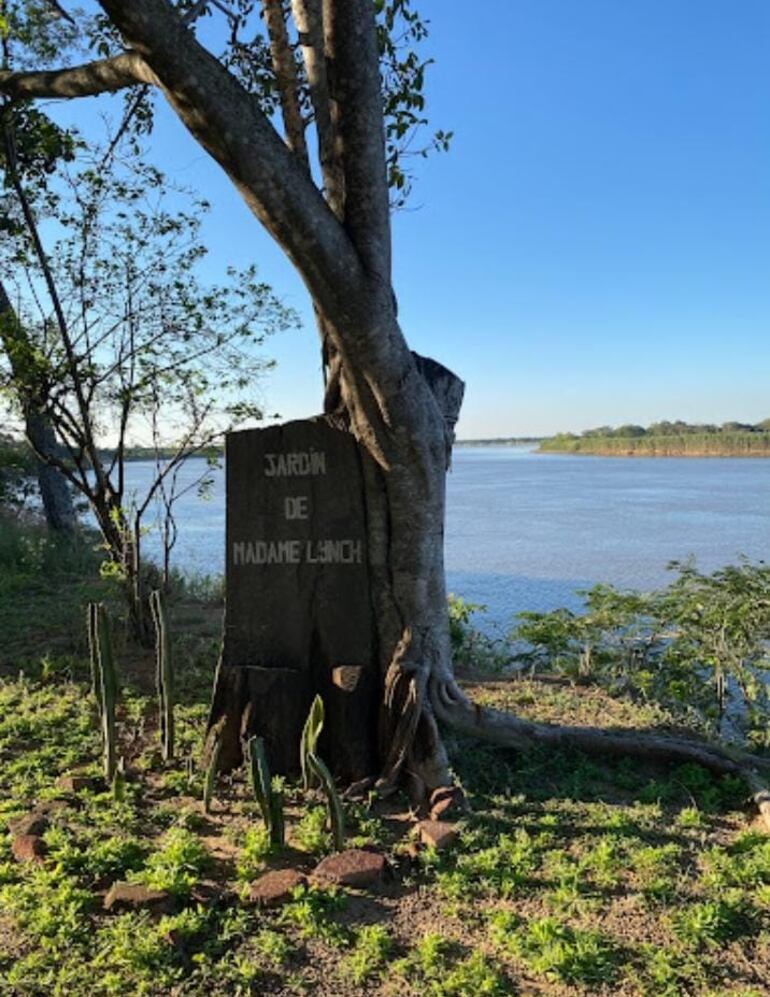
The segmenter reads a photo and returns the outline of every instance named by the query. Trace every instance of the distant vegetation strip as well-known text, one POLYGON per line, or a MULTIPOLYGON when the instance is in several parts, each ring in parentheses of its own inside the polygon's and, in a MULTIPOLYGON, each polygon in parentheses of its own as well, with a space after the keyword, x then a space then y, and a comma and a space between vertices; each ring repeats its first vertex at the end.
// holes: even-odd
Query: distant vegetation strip
POLYGON ((692 425, 682 422, 660 422, 646 428, 634 425, 626 425, 616 428, 609 427, 587 430, 579 435, 568 433, 558 434, 542 441, 538 452, 578 453, 602 455, 679 456, 770 456, 770 419, 757 424, 729 422, 721 426, 711 425, 692 425))
POLYGON ((478 447, 489 446, 509 446, 541 443, 544 437, 528 437, 498 438, 459 440, 455 441, 457 446, 468 447, 474 446, 478 447))
MULTIPOLYGON (((127 448, 125 458, 130 461, 169 460, 177 454, 177 447, 163 447, 159 448, 151 447, 132 446, 127 448)), ((224 456, 224 446, 211 445, 195 451, 190 455, 203 458, 220 459, 224 456)), ((100 452, 103 459, 110 460, 114 454, 113 450, 106 449, 100 452)))

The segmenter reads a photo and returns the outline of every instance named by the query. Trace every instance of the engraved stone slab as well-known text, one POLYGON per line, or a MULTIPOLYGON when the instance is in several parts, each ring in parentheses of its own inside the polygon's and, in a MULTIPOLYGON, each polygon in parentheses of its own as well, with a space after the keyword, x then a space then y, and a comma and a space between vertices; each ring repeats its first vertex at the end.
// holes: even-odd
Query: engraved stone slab
POLYGON ((248 668, 251 707, 247 730, 265 737, 269 758, 276 771, 290 771, 297 766, 299 734, 313 696, 320 692, 327 708, 326 736, 333 730, 333 738, 319 747, 339 774, 370 774, 374 767, 376 708, 371 683, 378 681, 367 555, 363 452, 351 435, 321 418, 229 434, 226 445, 227 528, 224 666, 248 668))

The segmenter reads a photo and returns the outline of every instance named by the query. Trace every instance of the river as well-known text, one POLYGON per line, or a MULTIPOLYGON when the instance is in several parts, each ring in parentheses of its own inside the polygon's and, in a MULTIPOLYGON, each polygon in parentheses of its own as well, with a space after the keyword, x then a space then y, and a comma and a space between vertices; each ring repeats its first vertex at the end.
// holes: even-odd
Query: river
MULTIPOLYGON (((448 481, 446 556, 448 588, 468 600, 488 607, 479 621, 487 630, 505 629, 518 611, 581 606, 577 591, 602 580, 626 588, 650 589, 667 583, 667 562, 694 554, 700 569, 712 570, 745 554, 753 559, 766 558, 770 547, 770 459, 708 458, 638 458, 537 454, 529 447, 457 447, 448 481)), ((217 471, 209 500, 199 499, 194 490, 180 499, 178 509, 179 538, 172 561, 182 571, 213 575, 223 572, 225 515, 223 472, 217 471)), ((145 487, 154 467, 148 461, 128 464, 128 480, 133 487, 145 487)), ((191 459, 180 476, 180 483, 193 481, 200 475, 204 462, 191 459)), ((158 551, 158 540, 151 532, 144 541, 149 557, 158 551)))

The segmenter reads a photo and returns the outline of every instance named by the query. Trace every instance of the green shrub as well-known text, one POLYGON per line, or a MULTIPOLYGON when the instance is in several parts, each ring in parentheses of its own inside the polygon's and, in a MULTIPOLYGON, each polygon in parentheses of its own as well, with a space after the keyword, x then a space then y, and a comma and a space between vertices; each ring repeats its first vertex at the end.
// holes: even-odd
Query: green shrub
POLYGON ((379 925, 365 925, 355 931, 353 949, 343 960, 341 966, 343 975, 349 978, 356 984, 360 984, 370 979, 381 972, 385 966, 393 947, 393 941, 385 928, 379 925))
POLYGON ((752 932, 754 928, 754 913, 748 906, 744 897, 736 894, 719 899, 689 904, 682 910, 675 913, 672 919, 673 930, 681 940, 698 949, 719 947, 733 939, 752 932))
POLYGON ((678 576, 668 588, 647 594, 620 591, 608 585, 598 585, 583 593, 587 605, 583 614, 560 609, 544 613, 520 613, 510 639, 524 643, 521 659, 533 667, 600 681, 614 691, 630 691, 661 704, 684 722, 699 724, 705 731, 727 737, 742 733, 757 746, 770 745, 770 692, 765 674, 770 668, 770 565, 743 560, 707 575, 698 571, 692 561, 671 563, 678 576))
POLYGON ((485 606, 468 602, 461 597, 450 593, 448 597, 449 631, 452 657, 456 667, 497 673, 503 670, 512 660, 512 652, 506 640, 494 640, 477 629, 471 622, 473 616, 485 610, 485 606))
POLYGON ((503 947, 513 952, 535 972, 554 977, 567 983, 604 984, 611 982, 616 977, 618 965, 617 955, 608 939, 599 932, 573 928, 549 916, 524 922, 508 912, 497 912, 490 920, 492 938, 503 947))
POLYGON ((270 839, 269 831, 263 826, 250 827, 245 831, 241 845, 241 850, 236 865, 237 876, 239 880, 249 882, 258 876, 264 869, 265 863, 273 848, 270 839))
POLYGON ((196 835, 186 829, 176 827, 167 832, 162 848, 150 855, 145 864, 144 868, 132 876, 133 881, 143 883, 153 888, 165 890, 175 895, 187 896, 203 875, 210 861, 209 854, 196 835))
POLYGON ((300 849, 314 855, 324 854, 331 849, 331 836, 327 829, 327 810, 325 806, 311 805, 307 809, 293 829, 293 841, 300 849))
POLYGON ((334 915, 342 910, 347 903, 345 895, 334 888, 324 888, 313 885, 307 887, 299 886, 292 893, 292 900, 284 906, 281 916, 283 922, 293 924, 304 938, 317 938, 335 946, 343 946, 349 939, 348 931, 334 920, 334 915))

